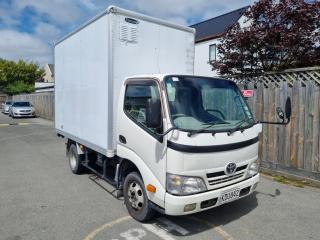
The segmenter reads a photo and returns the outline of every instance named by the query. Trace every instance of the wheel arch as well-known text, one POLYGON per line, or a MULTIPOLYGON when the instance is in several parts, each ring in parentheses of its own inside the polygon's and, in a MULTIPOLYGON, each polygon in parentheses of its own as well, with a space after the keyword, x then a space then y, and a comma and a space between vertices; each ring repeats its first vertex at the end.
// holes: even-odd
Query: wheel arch
MULTIPOLYGON (((160 181, 157 179, 150 169, 142 159, 134 152, 130 149, 129 149, 124 146, 118 145, 117 151, 117 155, 122 159, 121 164, 121 166, 123 162, 124 166, 126 166, 127 172, 122 172, 124 170, 121 170, 121 174, 122 173, 126 173, 126 175, 133 171, 137 171, 140 175, 145 185, 144 187, 146 187, 146 185, 151 184, 156 187, 156 192, 154 193, 147 192, 148 199, 150 200, 159 206, 164 207, 165 189, 165 187, 161 185, 160 181)), ((158 169, 154 169, 155 171, 158 169)))

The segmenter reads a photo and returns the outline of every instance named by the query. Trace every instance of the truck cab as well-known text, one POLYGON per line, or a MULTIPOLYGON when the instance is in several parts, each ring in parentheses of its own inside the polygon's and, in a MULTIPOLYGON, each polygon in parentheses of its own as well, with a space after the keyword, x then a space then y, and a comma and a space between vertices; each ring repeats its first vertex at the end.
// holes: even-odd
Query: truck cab
POLYGON ((126 79, 121 89, 119 97, 117 129, 118 129, 117 156, 130 162, 135 166, 137 175, 141 180, 134 179, 124 180, 123 192, 129 213, 138 220, 143 220, 147 216, 145 208, 156 209, 170 215, 184 215, 206 210, 249 195, 254 191, 259 180, 258 143, 258 136, 261 131, 261 124, 256 124, 252 114, 246 102, 236 84, 232 81, 222 79, 189 75, 164 74, 158 75, 133 76, 126 79))

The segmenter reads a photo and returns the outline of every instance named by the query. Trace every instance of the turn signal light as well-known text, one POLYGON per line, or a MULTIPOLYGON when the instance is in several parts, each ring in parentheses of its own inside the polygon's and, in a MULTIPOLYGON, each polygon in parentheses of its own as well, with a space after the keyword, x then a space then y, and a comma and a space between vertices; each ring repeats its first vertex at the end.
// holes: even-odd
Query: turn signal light
POLYGON ((195 210, 196 206, 196 203, 191 203, 193 204, 188 204, 184 206, 184 212, 189 212, 195 210))
POLYGON ((156 187, 150 184, 149 183, 146 187, 146 190, 149 192, 155 193, 156 191, 156 187))

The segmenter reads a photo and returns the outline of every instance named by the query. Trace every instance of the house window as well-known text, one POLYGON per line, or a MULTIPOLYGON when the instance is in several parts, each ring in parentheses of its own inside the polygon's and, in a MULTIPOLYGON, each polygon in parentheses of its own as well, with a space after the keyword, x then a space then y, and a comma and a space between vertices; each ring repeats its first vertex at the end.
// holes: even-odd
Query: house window
POLYGON ((209 45, 209 61, 215 61, 216 59, 216 44, 213 44, 209 45))

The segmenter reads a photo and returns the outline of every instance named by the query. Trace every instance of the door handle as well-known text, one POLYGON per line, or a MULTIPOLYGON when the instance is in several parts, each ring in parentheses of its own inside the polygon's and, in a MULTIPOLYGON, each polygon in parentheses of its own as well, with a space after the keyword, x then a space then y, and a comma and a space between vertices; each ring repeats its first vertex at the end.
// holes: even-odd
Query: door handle
POLYGON ((119 135, 119 141, 124 144, 126 144, 126 139, 123 135, 119 135))

